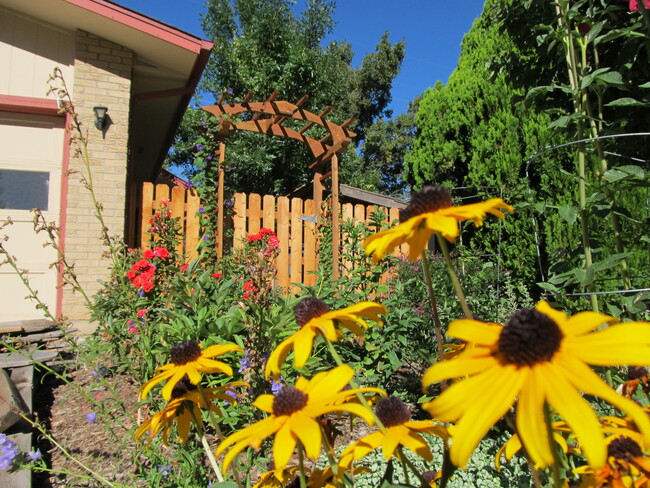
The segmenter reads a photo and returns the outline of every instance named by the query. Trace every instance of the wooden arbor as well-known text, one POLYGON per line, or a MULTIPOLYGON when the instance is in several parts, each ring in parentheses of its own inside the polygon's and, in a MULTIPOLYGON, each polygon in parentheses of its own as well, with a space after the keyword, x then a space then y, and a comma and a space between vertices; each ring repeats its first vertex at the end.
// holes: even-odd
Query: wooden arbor
MULTIPOLYGON (((324 187, 323 182, 328 178, 332 178, 332 244, 334 276, 338 277, 339 245, 339 203, 338 154, 345 150, 355 135, 348 127, 355 120, 351 118, 339 126, 325 118, 333 108, 329 106, 318 115, 301 108, 309 98, 307 94, 294 104, 286 101, 276 101, 280 91, 276 90, 263 102, 251 102, 253 94, 250 90, 241 102, 233 104, 225 103, 225 95, 221 95, 216 105, 202 107, 219 120, 218 133, 220 140, 218 156, 220 164, 225 158, 225 139, 230 131, 241 130, 295 139, 307 145, 314 158, 308 163, 308 167, 313 170, 313 197, 317 211, 321 208, 324 187), (320 126, 326 132, 318 139, 306 135, 307 131, 314 126, 320 126), (283 126, 283 123, 290 119, 305 123, 299 130, 283 126)), ((219 174, 218 202, 219 206, 218 222, 219 228, 223 228, 224 178, 224 167, 221 163, 219 174)), ((223 252, 223 236, 220 232, 217 244, 219 257, 223 252)))

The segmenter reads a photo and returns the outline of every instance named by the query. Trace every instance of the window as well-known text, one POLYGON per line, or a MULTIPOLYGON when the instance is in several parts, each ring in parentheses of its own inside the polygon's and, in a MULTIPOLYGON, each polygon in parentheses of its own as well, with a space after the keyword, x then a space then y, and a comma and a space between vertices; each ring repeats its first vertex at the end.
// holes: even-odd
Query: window
POLYGON ((38 208, 44 211, 48 211, 50 173, 43 171, 28 171, 4 169, 0 169, 0 209, 30 210, 34 208, 38 208))

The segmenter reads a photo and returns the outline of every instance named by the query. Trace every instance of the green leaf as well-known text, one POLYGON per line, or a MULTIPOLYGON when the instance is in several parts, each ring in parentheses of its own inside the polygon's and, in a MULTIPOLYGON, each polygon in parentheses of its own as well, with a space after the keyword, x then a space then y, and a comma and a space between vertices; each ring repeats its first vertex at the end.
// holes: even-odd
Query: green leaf
POLYGON ((623 82, 622 75, 617 71, 609 71, 604 73, 596 75, 594 79, 604 84, 614 86, 618 86, 625 85, 624 80, 623 82))
POLYGON ((223 488, 237 488, 237 484, 235 482, 229 481, 223 481, 225 482, 221 482, 213 483, 212 486, 216 488, 216 487, 223 488))
POLYGON ((650 82, 647 82, 643 84, 638 86, 640 88, 650 88, 650 82))
POLYGON ((559 215, 566 221, 570 224, 574 224, 576 222, 578 211, 577 207, 573 206, 563 206, 558 208, 559 215))
POLYGON ((561 291, 559 288, 552 284, 547 282, 538 282, 537 285, 544 290, 554 293, 560 293, 561 291))
POLYGON ((623 97, 610 102, 605 104, 605 106, 612 107, 619 107, 640 106, 647 106, 650 104, 643 102, 641 102, 633 98, 629 97, 623 97))
POLYGON ((571 117, 566 115, 563 115, 551 123, 548 127, 549 129, 554 128, 566 128, 569 123, 571 119, 571 117))

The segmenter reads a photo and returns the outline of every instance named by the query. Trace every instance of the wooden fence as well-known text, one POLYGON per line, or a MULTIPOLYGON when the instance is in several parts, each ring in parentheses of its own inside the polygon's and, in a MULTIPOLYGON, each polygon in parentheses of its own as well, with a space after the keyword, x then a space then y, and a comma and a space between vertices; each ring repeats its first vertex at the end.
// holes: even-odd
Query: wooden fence
MULTIPOLYGON (((313 273, 318 268, 318 250, 317 227, 318 213, 313 200, 265 195, 237 193, 234 197, 232 219, 225 219, 223 227, 233 229, 232 248, 241 248, 245 244, 247 236, 258 233, 263 226, 276 232, 280 245, 280 251, 275 263, 277 268, 277 286, 287 288, 293 283, 302 283, 309 286, 315 284, 317 278, 313 273)), ((196 249, 200 238, 199 214, 200 202, 196 192, 178 187, 174 187, 170 194, 169 187, 164 184, 155 185, 145 182, 143 189, 141 242, 143 247, 149 246, 149 220, 162 201, 167 200, 173 217, 179 217, 184 237, 176 250, 190 260, 196 257, 196 249)), ((385 216, 384 222, 391 223, 399 217, 399 209, 360 205, 344 204, 341 207, 341 222, 351 220, 357 223, 369 224, 373 211, 382 209, 385 216)), ((335 263, 343 274, 351 268, 351 262, 335 263)), ((339 241, 343 247, 349 238, 342 229, 339 241)), ((399 252, 408 253, 407 245, 403 245, 399 252)))

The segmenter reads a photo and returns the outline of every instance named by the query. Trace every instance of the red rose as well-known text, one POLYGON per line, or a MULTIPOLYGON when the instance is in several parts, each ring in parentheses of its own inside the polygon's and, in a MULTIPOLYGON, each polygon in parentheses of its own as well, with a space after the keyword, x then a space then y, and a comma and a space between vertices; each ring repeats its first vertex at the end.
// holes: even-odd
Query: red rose
MULTIPOLYGON (((630 0, 629 3, 629 7, 630 11, 638 11, 639 9, 638 0, 630 0)), ((650 0, 643 0, 643 6, 644 6, 646 10, 650 10, 650 0)))
POLYGON ((154 247, 153 253, 154 255, 155 256, 159 258, 164 259, 168 258, 170 255, 169 251, 166 248, 162 247, 154 247))
POLYGON ((145 316, 147 312, 147 310, 145 309, 141 309, 136 312, 137 317, 141 318, 145 316))
POLYGON ((154 251, 148 249, 143 252, 142 257, 145 259, 152 259, 154 256, 154 251))

